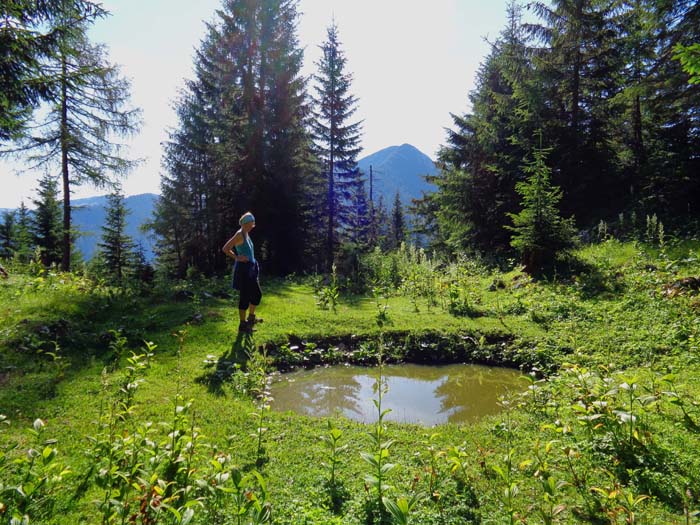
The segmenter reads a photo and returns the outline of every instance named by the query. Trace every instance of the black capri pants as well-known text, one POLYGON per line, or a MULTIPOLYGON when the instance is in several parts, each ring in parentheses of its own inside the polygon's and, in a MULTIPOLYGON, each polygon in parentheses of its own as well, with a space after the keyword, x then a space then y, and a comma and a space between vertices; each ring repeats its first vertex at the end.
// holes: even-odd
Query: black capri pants
POLYGON ((246 310, 251 304, 257 306, 261 303, 262 293, 258 278, 258 267, 257 263, 247 262, 238 262, 234 275, 234 288, 237 288, 240 292, 238 307, 239 310, 246 310))

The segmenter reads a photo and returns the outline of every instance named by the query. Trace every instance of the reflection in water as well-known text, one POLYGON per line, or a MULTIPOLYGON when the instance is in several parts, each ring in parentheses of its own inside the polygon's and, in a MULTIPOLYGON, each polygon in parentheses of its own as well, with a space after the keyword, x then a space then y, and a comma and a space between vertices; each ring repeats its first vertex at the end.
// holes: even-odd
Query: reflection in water
MULTIPOLYGON (((431 425, 449 422, 454 423, 470 422, 499 411, 498 398, 507 391, 523 391, 526 387, 525 382, 519 379, 522 373, 511 369, 473 365, 430 366, 405 364, 384 366, 384 377, 389 390, 383 400, 383 407, 392 410, 385 418, 394 421, 431 425)), ((339 366, 294 372, 280 376, 272 383, 273 409, 280 411, 291 411, 314 416, 330 416, 336 413, 361 422, 372 422, 377 420, 377 411, 372 400, 377 399, 376 388, 377 369, 353 366, 339 366)))

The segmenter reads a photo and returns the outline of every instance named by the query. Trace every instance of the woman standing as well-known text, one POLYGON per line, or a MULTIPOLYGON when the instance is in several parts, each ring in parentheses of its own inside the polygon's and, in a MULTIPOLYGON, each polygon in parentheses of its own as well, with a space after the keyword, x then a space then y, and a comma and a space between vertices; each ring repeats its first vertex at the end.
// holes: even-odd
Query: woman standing
POLYGON ((254 246, 249 234, 255 226, 255 219, 252 213, 247 212, 240 218, 239 223, 241 227, 232 238, 227 241, 223 248, 223 252, 235 261, 233 280, 233 288, 240 290, 239 306, 239 332, 252 333, 256 320, 255 309, 260 303, 262 294, 258 279, 259 267, 254 255, 254 246), (246 320, 246 310, 248 310, 248 316, 246 320))

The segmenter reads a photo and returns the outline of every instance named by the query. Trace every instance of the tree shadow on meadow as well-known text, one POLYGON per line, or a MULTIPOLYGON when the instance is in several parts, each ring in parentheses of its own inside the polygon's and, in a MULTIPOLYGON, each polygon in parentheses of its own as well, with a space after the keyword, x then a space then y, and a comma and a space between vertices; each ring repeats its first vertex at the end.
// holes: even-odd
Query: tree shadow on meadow
MULTIPOLYGON (((296 287, 303 286, 303 282, 277 277, 271 277, 261 281, 261 285, 264 295, 272 295, 278 298, 287 298, 298 292, 293 289, 296 287)), ((238 296, 234 294, 234 298, 236 301, 238 296)))
POLYGON ((559 259, 551 266, 543 268, 531 276, 536 279, 549 282, 561 281, 572 285, 580 291, 581 297, 585 299, 610 298, 624 293, 625 289, 624 273, 615 267, 590 263, 570 254, 559 259))
MULTIPOLYGON (((3 332, 4 338, 0 342, 0 405, 7 414, 22 413, 31 416, 45 410, 46 401, 57 396, 60 384, 78 376, 85 368, 102 365, 108 370, 116 370, 121 360, 133 353, 146 353, 145 341, 162 341, 191 321, 195 322, 199 306, 190 301, 166 300, 156 296, 76 295, 47 294, 42 301, 22 307, 20 320, 8 326, 3 332)), ((173 353, 178 346, 172 343, 173 353)))
POLYGON ((255 348, 254 335, 249 333, 242 332, 238 332, 229 349, 222 354, 218 359, 208 359, 206 365, 208 369, 205 373, 195 379, 197 383, 207 386, 208 390, 215 395, 224 395, 223 385, 230 380, 235 373, 244 369, 247 361, 251 353, 255 348))
MULTIPOLYGON (((45 410, 46 401, 57 397, 60 384, 77 377, 85 368, 98 366, 116 370, 121 361, 133 353, 146 353, 145 341, 154 341, 158 346, 157 355, 175 354, 178 346, 172 334, 188 327, 210 322, 208 307, 233 307, 236 298, 229 296, 224 299, 211 297, 201 300, 207 294, 177 293, 162 295, 133 296, 114 294, 110 295, 68 290, 67 293, 46 293, 40 300, 21 305, 21 319, 4 326, 0 343, 0 406, 6 414, 20 413, 33 415, 45 410)), ((223 386, 237 370, 244 368, 249 355, 255 347, 254 336, 238 334, 227 351, 210 364, 213 370, 208 370, 196 381, 207 386, 212 393, 223 394, 223 386)), ((266 293, 282 299, 298 294, 300 283, 283 279, 271 278, 263 283, 266 293)))

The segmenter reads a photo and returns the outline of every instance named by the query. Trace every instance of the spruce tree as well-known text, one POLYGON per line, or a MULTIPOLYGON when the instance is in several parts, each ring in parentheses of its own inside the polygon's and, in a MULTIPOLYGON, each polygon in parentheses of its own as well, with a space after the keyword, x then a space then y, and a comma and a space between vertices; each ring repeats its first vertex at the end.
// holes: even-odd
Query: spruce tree
POLYGON ((676 46, 691 46, 700 41, 700 8, 696 2, 667 2, 653 1, 652 6, 654 23, 652 36, 657 49, 656 56, 646 81, 649 87, 647 119, 649 157, 640 198, 643 213, 657 213, 667 224, 675 218, 677 223, 684 224, 691 218, 700 218, 700 179, 697 175, 700 171, 700 121, 697 117, 700 111, 700 90, 698 85, 689 82, 690 78, 680 62, 672 59, 676 46))
POLYGON ((126 233, 126 218, 129 212, 125 204, 124 197, 119 189, 107 196, 107 202, 105 223, 102 227, 102 233, 101 240, 98 244, 99 251, 98 255, 107 274, 114 282, 121 284, 125 278, 133 272, 136 262, 135 246, 133 241, 126 233))
POLYGON ((274 273, 283 274, 305 270, 310 266, 305 258, 310 255, 303 239, 312 235, 317 219, 308 213, 309 198, 306 192, 308 178, 312 175, 316 160, 311 155, 311 138, 308 126, 310 109, 306 89, 307 81, 301 73, 303 62, 303 52, 296 33, 299 15, 296 0, 276 0, 263 2, 265 16, 262 28, 261 72, 264 106, 264 148, 262 155, 265 170, 257 200, 253 205, 257 210, 256 217, 264 226, 256 236, 267 258, 269 270, 274 273))
POLYGON ((356 185, 351 195, 348 225, 346 232, 346 239, 359 250, 365 250, 372 245, 370 244, 371 214, 371 209, 367 199, 367 194, 365 188, 364 180, 361 179, 359 184, 356 185))
POLYGON ((28 263, 31 259, 33 253, 32 222, 30 213, 22 200, 18 210, 15 231, 15 237, 16 255, 21 263, 28 263))
POLYGON ((510 244, 521 254, 523 264, 528 273, 537 273, 553 264, 557 255, 574 246, 574 229, 573 218, 565 219, 561 217, 559 206, 562 196, 562 190, 551 183, 551 170, 546 163, 548 151, 540 148, 533 151, 531 160, 526 163, 523 170, 528 179, 517 184, 516 189, 522 198, 522 210, 516 214, 510 214, 514 226, 507 228, 514 233, 510 244))
POLYGON ((368 204, 367 238, 367 243, 370 248, 378 247, 379 230, 379 226, 377 214, 377 209, 373 199, 369 199, 368 204))
POLYGON ((383 195, 380 195, 376 205, 374 205, 374 222, 376 229, 376 237, 375 246, 379 246, 385 251, 390 249, 391 231, 391 226, 388 212, 385 204, 383 195))
POLYGON ((657 48, 654 28, 657 24, 652 7, 653 0, 628 0, 622 2, 620 11, 616 18, 620 29, 615 36, 624 52, 616 80, 621 84, 621 90, 616 98, 621 110, 608 116, 608 124, 616 130, 612 133, 615 138, 620 175, 619 182, 628 202, 621 200, 625 207, 635 204, 635 200, 639 199, 643 184, 649 170, 649 143, 651 124, 649 117, 649 104, 653 89, 649 80, 655 67, 657 48))
POLYGON ((429 235, 432 249, 451 251, 477 250, 492 253, 508 250, 509 238, 502 226, 508 222, 508 213, 516 212, 519 199, 514 187, 520 176, 520 164, 530 146, 531 136, 537 126, 543 104, 527 52, 521 21, 521 10, 512 3, 508 9, 508 23, 478 70, 475 89, 470 93, 471 112, 464 115, 452 115, 454 128, 447 131, 447 140, 438 153, 439 175, 428 180, 437 186, 437 191, 426 195, 416 203, 416 210, 421 217, 416 233, 429 235))
POLYGON ((5 211, 2 215, 2 221, 0 224, 0 259, 5 258, 10 258, 16 253, 16 233, 16 216, 14 211, 5 211))
POLYGON ((23 137, 15 146, 3 153, 26 157, 32 168, 60 166, 63 198, 63 223, 62 270, 69 271, 72 246, 70 193, 73 187, 88 183, 100 188, 113 186, 117 178, 127 173, 136 163, 123 158, 121 144, 114 141, 113 137, 129 135, 139 128, 140 111, 126 108, 130 87, 129 82, 121 76, 118 68, 109 63, 104 46, 90 44, 87 34, 89 26, 85 18, 66 1, 54 22, 62 27, 71 26, 71 31, 61 33, 58 51, 42 61, 42 72, 52 78, 55 92, 45 117, 35 125, 32 134, 23 137))
POLYGON ((32 201, 35 207, 31 222, 31 231, 33 238, 33 244, 40 249, 41 262, 45 267, 60 263, 62 258, 62 245, 63 233, 60 204, 58 200, 58 181, 47 173, 39 181, 39 186, 37 190, 37 199, 32 201))
POLYGON ((337 248, 350 227, 352 208, 352 197, 358 195, 362 181, 356 158, 360 151, 359 147, 361 122, 350 122, 357 108, 357 99, 351 92, 352 75, 346 72, 347 61, 339 37, 337 25, 333 22, 327 29, 327 40, 321 45, 322 55, 317 64, 317 73, 314 77, 315 81, 315 107, 314 136, 318 154, 322 165, 322 176, 327 182, 325 198, 322 209, 323 224, 326 231, 325 248, 326 268, 330 271, 337 248))
POLYGON ((394 248, 399 248, 401 244, 405 241, 406 235, 406 226, 404 214, 399 192, 397 190, 395 197, 391 214, 391 243, 394 248))
POLYGON ((671 59, 678 45, 687 47, 700 40, 700 10, 695 2, 662 2, 655 0, 623 0, 615 3, 596 0, 558 0, 531 4, 541 23, 522 26, 516 6, 509 7, 509 22, 479 70, 474 91, 470 95, 471 111, 464 115, 453 115, 454 125, 438 155, 439 175, 431 179, 438 190, 416 203, 423 221, 418 230, 433 235, 432 248, 459 251, 475 249, 488 253, 506 251, 510 246, 508 231, 509 215, 518 211, 519 195, 514 189, 523 176, 520 166, 533 147, 532 138, 540 128, 545 142, 553 146, 547 160, 552 169, 552 183, 562 188, 561 208, 564 216, 574 215, 582 227, 590 227, 601 219, 615 219, 620 212, 636 211, 638 217, 653 213, 684 226, 689 218, 700 216, 700 156, 700 121, 695 117, 700 107, 700 93, 679 61, 671 59))
POLYGON ((296 35, 297 12, 296 2, 287 0, 232 0, 224 3, 212 22, 196 56, 195 78, 187 83, 176 105, 179 121, 166 144, 164 162, 166 173, 161 182, 162 195, 152 225, 159 237, 158 254, 160 263, 167 258, 171 268, 181 276, 190 264, 205 273, 222 272, 228 263, 220 248, 238 227, 236 219, 246 211, 254 211, 258 224, 255 236, 257 255, 269 273, 286 273, 304 268, 306 243, 299 240, 306 236, 312 208, 306 201, 306 185, 313 161, 306 124, 308 109, 305 98, 305 82, 300 73, 302 54, 296 35))
MULTIPOLYGON (((213 94, 204 88, 209 84, 203 81, 191 81, 175 106, 180 124, 171 134, 165 145, 164 165, 167 172, 161 179, 161 194, 152 225, 158 236, 158 246, 159 262, 181 277, 185 275, 188 266, 193 266, 206 273, 212 272, 214 253, 212 243, 223 236, 213 230, 212 215, 216 215, 217 203, 228 197, 236 203, 236 192, 228 191, 222 181, 212 184, 223 171, 216 168, 215 143, 218 125, 216 114, 219 106, 215 103, 213 94)), ((195 69, 198 75, 204 75, 200 64, 195 69)), ((235 218, 235 210, 230 210, 230 219, 235 218)))
POLYGON ((186 191, 178 180, 162 175, 161 180, 161 195, 155 205, 153 217, 146 225, 156 236, 156 246, 155 250, 159 267, 165 270, 166 274, 184 277, 189 259, 188 254, 192 251, 189 242, 191 224, 187 222, 189 200, 186 191))
MULTIPOLYGON (((447 237, 444 232, 441 231, 440 222, 438 218, 439 202, 442 196, 436 192, 423 192, 422 196, 418 199, 414 199, 410 208, 414 218, 413 225, 413 232, 427 240, 427 246, 430 252, 448 254, 450 251, 445 241, 447 237)), ((435 175, 429 175, 425 177, 426 181, 437 187, 437 180, 441 178, 440 174, 435 175)))
POLYGON ((133 271, 137 279, 142 283, 148 284, 152 282, 155 276, 155 268, 148 262, 143 245, 139 242, 135 247, 133 262, 133 271))
POLYGON ((551 160, 558 169, 554 172, 555 182, 562 187, 564 194, 562 207, 566 214, 573 214, 582 223, 594 222, 602 216, 619 211, 618 207, 628 192, 615 149, 619 134, 619 123, 625 108, 622 102, 623 85, 620 81, 627 59, 625 46, 619 37, 618 28, 625 25, 620 17, 622 3, 597 0, 556 0, 550 3, 534 2, 530 6, 542 23, 526 25, 534 39, 531 44, 535 58, 534 65, 547 110, 541 126, 545 141, 553 145, 551 160))

